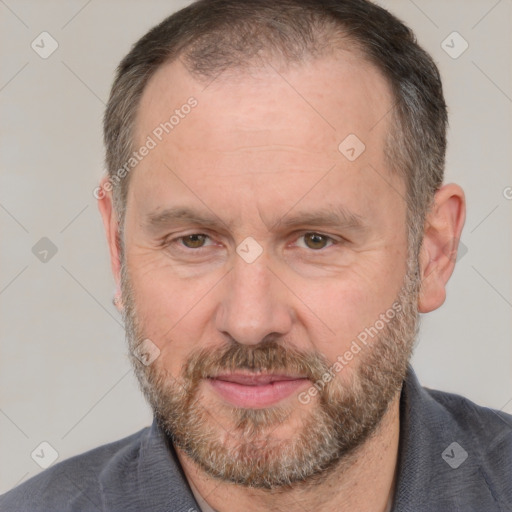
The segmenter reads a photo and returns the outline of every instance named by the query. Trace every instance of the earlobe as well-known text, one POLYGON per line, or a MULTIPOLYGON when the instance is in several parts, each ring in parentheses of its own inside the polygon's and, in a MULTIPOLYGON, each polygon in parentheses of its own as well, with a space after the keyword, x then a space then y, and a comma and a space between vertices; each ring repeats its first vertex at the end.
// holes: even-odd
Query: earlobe
POLYGON ((458 246, 465 219, 465 198, 463 190, 457 184, 448 184, 440 188, 436 193, 433 207, 427 217, 425 224, 424 236, 420 256, 421 286, 418 308, 421 313, 426 313, 438 308, 444 303, 446 296, 446 285, 454 269, 456 260, 458 246))
POLYGON ((119 227, 116 214, 113 203, 111 188, 106 184, 110 185, 108 177, 103 177, 100 183, 99 190, 102 192, 98 194, 98 206, 102 219, 109 249, 112 271, 116 284, 116 295, 120 295, 120 273, 121 267, 120 254, 119 227))

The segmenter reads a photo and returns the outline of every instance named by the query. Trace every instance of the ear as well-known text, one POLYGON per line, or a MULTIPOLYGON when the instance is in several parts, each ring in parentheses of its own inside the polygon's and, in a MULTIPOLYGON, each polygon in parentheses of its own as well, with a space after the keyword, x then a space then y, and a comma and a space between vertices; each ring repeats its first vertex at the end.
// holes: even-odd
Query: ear
POLYGON ((454 269, 460 237, 465 220, 465 198, 463 190, 457 184, 448 184, 443 186, 436 192, 433 206, 426 218, 424 236, 419 258, 421 277, 421 288, 418 303, 418 309, 420 313, 426 313, 437 309, 444 303, 446 296, 446 285, 454 269))
POLYGON ((109 249, 112 271, 116 285, 116 290, 114 303, 119 310, 122 310, 121 297, 121 255, 119 227, 116 213, 114 209, 112 194, 112 186, 107 177, 103 177, 96 191, 96 196, 98 200, 98 206, 102 219, 109 249))

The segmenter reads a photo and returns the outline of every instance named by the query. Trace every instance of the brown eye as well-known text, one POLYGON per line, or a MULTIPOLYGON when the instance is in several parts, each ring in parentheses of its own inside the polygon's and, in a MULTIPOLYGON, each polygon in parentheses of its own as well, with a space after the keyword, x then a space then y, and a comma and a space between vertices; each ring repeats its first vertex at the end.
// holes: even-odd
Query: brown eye
POLYGON ((304 241, 306 246, 311 249, 324 249, 331 240, 331 238, 317 233, 308 233, 303 235, 304 241))
POLYGON ((191 234, 193 235, 188 235, 181 238, 183 245, 188 248, 195 249, 203 247, 208 237, 207 235, 199 234, 191 234))

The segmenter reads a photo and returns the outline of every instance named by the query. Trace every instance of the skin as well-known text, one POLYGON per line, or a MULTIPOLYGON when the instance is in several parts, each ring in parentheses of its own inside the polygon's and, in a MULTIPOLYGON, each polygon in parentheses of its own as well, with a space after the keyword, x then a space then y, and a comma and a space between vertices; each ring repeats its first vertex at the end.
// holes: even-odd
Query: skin
MULTIPOLYGON (((232 338, 243 344, 256 345, 271 333, 279 336, 301 350, 319 352, 332 362, 347 350, 351 341, 390 307, 399 290, 405 273, 407 256, 405 182, 385 167, 384 141, 393 102, 389 88, 376 69, 347 52, 336 58, 326 57, 300 66, 284 67, 274 63, 247 73, 225 72, 206 88, 189 74, 179 61, 162 66, 149 82, 143 94, 136 125, 136 147, 192 95, 199 105, 141 161, 130 177, 124 232, 126 262, 136 299, 138 316, 144 324, 145 333, 161 350, 157 363, 177 377, 191 348, 216 348, 232 338), (364 228, 304 223, 289 227, 282 221, 297 214, 341 207, 363 219, 364 228), (148 217, 174 206, 184 206, 215 217, 217 224, 206 229, 192 220, 149 228, 148 217), (356 134, 367 148, 353 163, 338 151, 338 145, 349 134, 356 134), (247 237, 254 237, 264 252, 250 265, 236 253, 237 246, 247 237), (201 232, 210 236, 199 256, 178 238, 201 232), (309 248, 303 235, 314 231, 332 238, 322 249, 309 248), (169 246, 161 241, 173 239, 169 246)), ((178 456, 187 476, 215 510, 245 511, 268 510, 383 511, 394 490, 399 434, 399 395, 395 396, 376 433, 361 448, 355 461, 345 472, 334 472, 320 485, 272 493, 211 479, 179 449, 178 456)), ((465 215, 464 193, 458 185, 448 184, 439 189, 426 226, 420 261, 422 284, 417 310, 426 314, 444 303, 446 286, 456 260, 445 248, 460 237, 465 215)), ((120 288, 120 263, 117 236, 119 230, 110 193, 98 200, 107 236, 114 279, 120 288)), ((299 405, 296 394, 311 386, 310 382, 284 401, 293 407, 292 415, 273 432, 277 439, 288 439, 310 406, 299 405)), ((220 409, 221 397, 205 382, 201 388, 202 397, 225 427, 230 428, 230 416, 220 409)), ((357 357, 335 378, 348 379, 358 364, 357 357)))

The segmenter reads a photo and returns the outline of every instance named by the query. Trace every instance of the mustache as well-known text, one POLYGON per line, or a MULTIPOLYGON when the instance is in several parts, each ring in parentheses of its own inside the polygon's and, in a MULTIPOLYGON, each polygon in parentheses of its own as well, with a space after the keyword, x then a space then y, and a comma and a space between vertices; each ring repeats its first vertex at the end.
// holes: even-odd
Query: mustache
POLYGON ((234 342, 227 346, 215 349, 202 349, 195 352, 189 357, 185 365, 183 375, 188 382, 196 382, 223 373, 244 370, 255 372, 276 372, 295 375, 315 381, 321 378, 329 368, 328 362, 322 354, 309 352, 304 352, 292 347, 287 347, 271 339, 255 346, 249 346, 234 342))

